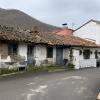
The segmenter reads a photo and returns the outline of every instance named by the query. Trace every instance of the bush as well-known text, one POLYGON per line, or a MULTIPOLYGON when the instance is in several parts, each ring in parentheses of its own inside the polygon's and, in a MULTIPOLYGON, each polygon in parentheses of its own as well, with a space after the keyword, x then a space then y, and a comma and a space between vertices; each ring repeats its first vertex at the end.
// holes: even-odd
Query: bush
POLYGON ((54 65, 48 65, 46 66, 29 66, 27 70, 29 71, 36 72, 54 72, 58 70, 61 71, 59 70, 64 70, 66 68, 64 66, 54 65))
POLYGON ((74 69, 75 65, 71 63, 70 62, 67 66, 68 69, 74 69))
POLYGON ((1 68, 0 71, 0 75, 7 74, 11 73, 18 72, 18 69, 16 68, 11 69, 5 68, 1 68))
MULTIPOLYGON (((52 72, 61 71, 65 71, 66 69, 70 70, 74 69, 74 65, 71 63, 70 63, 66 66, 54 65, 40 66, 31 66, 27 67, 27 71, 32 72, 52 72)), ((21 71, 17 69, 19 68, 14 68, 10 69, 6 68, 1 68, 0 71, 0 75, 12 73, 18 72, 21 71)))
POLYGON ((41 67, 35 66, 29 66, 27 70, 27 71, 38 72, 44 71, 48 71, 47 67, 45 66, 39 66, 41 67))

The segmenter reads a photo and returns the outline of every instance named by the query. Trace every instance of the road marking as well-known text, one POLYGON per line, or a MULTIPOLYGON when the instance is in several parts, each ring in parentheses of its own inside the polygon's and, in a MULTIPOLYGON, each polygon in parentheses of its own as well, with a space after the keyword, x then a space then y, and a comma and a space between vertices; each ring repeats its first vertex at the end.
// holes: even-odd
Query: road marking
POLYGON ((27 96, 26 100, 31 100, 32 96, 36 94, 27 94, 27 96))
POLYGON ((34 82, 30 82, 32 83, 28 83, 27 85, 35 85, 37 83, 34 82))
POLYGON ((87 88, 85 87, 77 87, 79 88, 75 88, 74 93, 76 93, 81 94, 87 90, 87 88))
POLYGON ((29 89, 29 92, 28 93, 24 93, 21 95, 27 98, 24 100, 32 100, 32 97, 38 94, 39 93, 41 93, 41 95, 45 95, 46 93, 45 89, 49 86, 45 85, 41 85, 39 86, 35 89, 29 89))
POLYGON ((72 79, 78 79, 76 80, 86 79, 84 77, 78 76, 69 76, 64 78, 63 79, 63 80, 72 79))
POLYGON ((36 95, 33 93, 23 93, 22 96, 27 98, 24 99, 27 100, 31 100, 32 98, 32 96, 36 95))
POLYGON ((30 91, 38 93, 45 93, 44 89, 48 88, 47 87, 47 85, 42 85, 40 86, 36 89, 30 89, 30 91))

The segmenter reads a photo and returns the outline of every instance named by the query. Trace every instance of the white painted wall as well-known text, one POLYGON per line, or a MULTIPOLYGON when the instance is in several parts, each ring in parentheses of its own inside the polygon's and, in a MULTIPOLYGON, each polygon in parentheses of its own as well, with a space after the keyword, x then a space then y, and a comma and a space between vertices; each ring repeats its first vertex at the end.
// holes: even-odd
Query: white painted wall
POLYGON ((23 43, 19 43, 18 46, 18 55, 25 57, 25 58, 27 62, 27 44, 23 43))
POLYGON ((45 60, 48 60, 48 63, 53 64, 55 64, 56 60, 56 47, 53 47, 53 58, 47 58, 47 47, 44 45, 36 45, 34 48, 34 57, 36 61, 36 65, 39 66, 42 64, 43 64, 44 59, 45 60))
POLYGON ((10 56, 8 56, 8 45, 5 43, 3 43, 0 45, 2 49, 1 52, 1 56, 6 56, 5 60, 4 57, 3 59, 2 57, 0 61, 3 62, 11 62, 10 56))
POLYGON ((5 62, 11 62, 11 59, 9 55, 8 57, 8 45, 5 43, 1 43, 0 46, 0 69, 3 65, 4 68, 9 67, 2 63, 5 62), (6 56, 2 58, 1 56, 6 56))
MULTIPOLYGON (((56 64, 56 47, 53 47, 53 58, 47 58, 50 64, 56 64)), ((46 52, 47 54, 47 51, 46 52)))
POLYGON ((41 45, 36 45, 34 48, 34 57, 36 61, 36 65, 39 66, 41 65, 41 61, 46 59, 46 47, 41 45))
MULTIPOLYGON (((34 48, 34 56, 33 57, 36 61, 36 65, 38 66, 42 64, 44 59, 45 61, 47 59, 49 63, 54 64, 56 63, 56 47, 53 47, 53 58, 47 58, 47 49, 45 48, 48 48, 44 45, 35 45, 34 48)), ((18 55, 22 56, 26 58, 26 62, 27 60, 27 44, 25 43, 19 43, 18 46, 18 55)), ((9 59, 10 57, 8 55, 8 48, 7 44, 3 44, 4 50, 5 53, 6 51, 7 58, 5 59, 1 59, 1 55, 0 58, 0 62, 11 62, 11 59, 9 59)), ((4 52, 3 54, 5 54, 4 52)))
POLYGON ((56 47, 53 47, 53 64, 56 64, 56 47))
POLYGON ((1 67, 1 52, 0 54, 0 69, 1 67))
POLYGON ((83 68, 88 67, 96 67, 96 63, 95 54, 94 52, 96 52, 94 51, 99 49, 91 48, 74 48, 73 50, 73 54, 74 58, 73 62, 75 66, 75 69, 83 68), (83 52, 80 56, 79 51, 79 50, 83 50, 81 51, 84 52, 82 51, 86 49, 90 49, 92 52, 91 56, 90 54, 90 59, 84 59, 83 54, 83 52))
POLYGON ((73 58, 73 64, 75 65, 75 69, 79 69, 80 68, 79 61, 81 57, 79 57, 79 50, 75 49, 73 51, 74 60, 73 58))
POLYGON ((100 24, 98 24, 94 22, 91 22, 87 24, 74 32, 73 34, 76 36, 86 39, 86 38, 95 40, 97 44, 100 44, 100 24))
POLYGON ((70 52, 68 48, 64 48, 63 51, 63 59, 69 59, 69 56, 70 52))
MULTIPOLYGON (((24 56, 26 59, 27 62, 27 44, 23 43, 19 43, 18 46, 18 55, 24 56)), ((8 45, 6 44, 2 44, 2 46, 3 52, 2 50, 2 55, 6 55, 8 57, 5 59, 1 59, 1 62, 11 62, 11 61, 8 55, 8 45)))
POLYGON ((0 63, 1 61, 1 52, 0 54, 0 63))
MULTIPOLYGON (((98 54, 99 60, 100 58, 100 54, 98 54)), ((98 49, 98 52, 100 52, 100 49, 98 49)))

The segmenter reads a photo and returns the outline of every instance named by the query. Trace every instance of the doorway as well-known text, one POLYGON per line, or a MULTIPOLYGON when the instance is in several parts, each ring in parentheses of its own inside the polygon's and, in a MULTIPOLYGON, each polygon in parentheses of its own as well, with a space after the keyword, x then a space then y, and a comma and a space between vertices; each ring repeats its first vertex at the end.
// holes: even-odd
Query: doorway
POLYGON ((30 65, 34 65, 34 46, 30 45, 28 45, 28 46, 27 50, 28 48, 27 53, 27 64, 30 65))
POLYGON ((63 48, 61 47, 56 47, 56 64, 58 65, 62 65, 63 63, 63 48))

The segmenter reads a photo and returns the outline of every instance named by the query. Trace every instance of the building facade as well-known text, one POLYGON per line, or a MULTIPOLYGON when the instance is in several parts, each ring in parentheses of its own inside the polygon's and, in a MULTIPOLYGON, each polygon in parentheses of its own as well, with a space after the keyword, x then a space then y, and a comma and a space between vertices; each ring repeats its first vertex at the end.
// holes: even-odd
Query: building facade
POLYGON ((36 66, 49 65, 53 64, 54 65, 65 65, 69 63, 73 63, 75 65, 75 69, 77 69, 87 67, 96 67, 96 60, 98 56, 99 51, 98 53, 99 46, 97 45, 93 42, 88 41, 78 37, 68 35, 67 37, 63 36, 61 36, 51 33, 32 32, 27 31, 9 30, 9 28, 6 28, 6 30, 1 30, 0 35, 0 66, 1 68, 5 68, 22 67, 30 65, 36 66))
POLYGON ((90 41, 95 42, 95 43, 100 45, 100 22, 99 21, 91 20, 89 21, 74 31, 73 34, 75 36, 77 36, 90 41))

